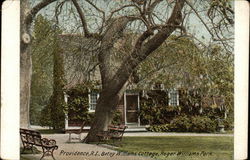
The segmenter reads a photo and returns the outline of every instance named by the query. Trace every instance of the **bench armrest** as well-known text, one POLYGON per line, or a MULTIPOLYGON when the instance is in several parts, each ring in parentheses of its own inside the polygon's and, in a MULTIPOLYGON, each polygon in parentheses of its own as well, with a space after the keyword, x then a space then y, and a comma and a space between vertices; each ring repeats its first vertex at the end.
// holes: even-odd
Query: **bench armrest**
POLYGON ((56 141, 53 139, 42 138, 42 144, 48 146, 55 146, 56 145, 56 141))
POLYGON ((123 133, 118 131, 114 131, 109 133, 111 137, 116 137, 116 138, 124 136, 123 135, 123 133))

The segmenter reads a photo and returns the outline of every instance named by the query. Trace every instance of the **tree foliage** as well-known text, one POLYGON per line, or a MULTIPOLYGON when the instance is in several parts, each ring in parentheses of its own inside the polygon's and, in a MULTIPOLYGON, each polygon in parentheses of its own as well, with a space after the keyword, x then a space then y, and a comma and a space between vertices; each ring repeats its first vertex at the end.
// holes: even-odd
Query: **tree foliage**
POLYGON ((233 86, 234 81, 233 72, 233 55, 225 53, 220 46, 216 45, 212 45, 207 48, 207 47, 198 46, 192 39, 185 37, 171 36, 166 43, 159 48, 151 55, 138 67, 137 74, 139 78, 138 86, 142 89, 150 90, 153 84, 159 83, 164 84, 166 89, 173 88, 180 88, 188 90, 192 90, 194 89, 199 90, 199 94, 204 97, 206 96, 223 97, 224 101, 226 102, 225 106, 227 111, 233 111, 233 86))
POLYGON ((63 53, 61 48, 59 44, 58 36, 61 32, 60 30, 54 29, 53 28, 54 36, 54 46, 55 44, 53 51, 53 93, 51 97, 49 106, 47 107, 51 108, 51 115, 50 115, 52 127, 55 129, 58 128, 63 128, 64 126, 65 116, 64 109, 65 105, 64 96, 64 87, 66 83, 64 71, 64 62, 63 53))
POLYGON ((31 124, 39 124, 40 114, 41 116, 41 111, 44 107, 48 105, 50 96, 52 95, 53 87, 53 52, 52 52, 54 48, 53 40, 53 36, 52 25, 48 20, 41 16, 38 16, 35 21, 34 25, 33 38, 34 39, 31 48, 33 49, 31 50, 32 56, 32 64, 33 68, 31 86, 31 93, 30 112, 30 116, 31 124))
POLYGON ((33 123, 39 123, 44 126, 50 126, 54 128, 62 128, 64 125, 64 105, 64 96, 63 89, 65 84, 64 73, 64 68, 62 51, 60 48, 58 40, 58 36, 61 32, 61 30, 56 28, 55 27, 52 22, 43 17, 44 16, 39 15, 35 21, 33 34, 32 53, 33 68, 32 83, 31 94, 32 92, 31 103, 31 119, 33 123))

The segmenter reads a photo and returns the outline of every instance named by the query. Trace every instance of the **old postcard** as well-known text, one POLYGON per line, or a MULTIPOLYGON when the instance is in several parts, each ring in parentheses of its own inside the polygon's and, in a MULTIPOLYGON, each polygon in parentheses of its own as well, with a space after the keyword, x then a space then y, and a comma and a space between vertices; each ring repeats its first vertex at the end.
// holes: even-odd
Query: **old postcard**
POLYGON ((13 160, 17 159, 26 160, 52 159, 59 160, 186 160, 247 159, 248 92, 249 30, 249 5, 247 1, 216 0, 66 0, 8 0, 3 3, 2 8, 3 25, 1 65, 1 143, 0 155, 2 159, 13 160))

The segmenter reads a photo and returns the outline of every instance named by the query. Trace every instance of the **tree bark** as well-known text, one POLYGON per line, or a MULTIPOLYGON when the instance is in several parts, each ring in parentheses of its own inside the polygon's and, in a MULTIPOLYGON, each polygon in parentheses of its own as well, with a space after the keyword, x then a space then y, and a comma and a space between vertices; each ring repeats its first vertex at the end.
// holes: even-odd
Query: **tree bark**
POLYGON ((100 63, 99 67, 100 67, 101 78, 102 80, 102 85, 105 89, 107 82, 108 82, 112 79, 117 70, 114 64, 115 62, 111 61, 112 57, 112 50, 114 45, 117 41, 123 34, 124 29, 125 29, 127 24, 132 20, 134 19, 126 17, 122 17, 120 18, 115 19, 111 22, 110 22, 109 26, 105 33, 101 42, 100 51, 99 56, 98 54, 98 59, 100 63))
POLYGON ((20 57, 20 127, 27 128, 29 128, 30 124, 29 118, 30 98, 31 79, 32 71, 32 61, 30 49, 31 38, 30 29, 33 20, 35 16, 40 10, 56 0, 44 0, 31 9, 30 10, 29 1, 27 0, 21 0, 21 20, 20 24, 21 26, 21 30, 20 57))
POLYGON ((27 49, 21 49, 20 64, 20 127, 25 128, 29 128, 30 123, 29 118, 29 111, 30 105, 29 107, 30 95, 31 82, 32 66, 31 56, 30 54, 27 47, 27 49))
POLYGON ((29 49, 30 38, 28 32, 29 26, 26 22, 25 17, 26 17, 29 10, 29 4, 27 0, 25 0, 21 2, 21 29, 20 58, 20 127, 25 128, 29 128, 30 123, 29 122, 29 106, 30 94, 31 82, 32 64, 31 55, 29 49))
POLYGON ((110 89, 109 85, 105 90, 104 88, 100 94, 100 98, 98 100, 97 107, 96 105, 95 117, 90 130, 87 136, 84 140, 84 142, 98 142, 99 140, 96 134, 101 131, 107 131, 109 123, 110 125, 114 117, 113 116, 114 112, 118 104, 121 99, 125 89, 126 84, 125 83, 122 89, 117 88, 119 87, 114 87, 114 89, 110 89))

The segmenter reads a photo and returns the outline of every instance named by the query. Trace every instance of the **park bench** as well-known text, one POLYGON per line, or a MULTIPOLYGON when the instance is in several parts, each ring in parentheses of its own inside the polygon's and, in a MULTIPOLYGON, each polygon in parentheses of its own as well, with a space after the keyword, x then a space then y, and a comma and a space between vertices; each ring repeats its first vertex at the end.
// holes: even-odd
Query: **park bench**
POLYGON ((108 129, 107 131, 103 131, 98 133, 97 136, 99 138, 99 142, 107 140, 111 140, 109 139, 113 140, 113 144, 114 142, 114 140, 118 140, 121 141, 123 137, 123 135, 127 126, 123 125, 110 125, 109 124, 108 129))
POLYGON ((72 142, 70 141, 74 139, 75 141, 75 139, 81 141, 81 133, 83 132, 83 128, 84 128, 85 123, 84 121, 81 125, 80 129, 67 129, 66 128, 65 133, 69 133, 69 140, 67 141, 72 142), (77 137, 76 138, 71 136, 71 134, 75 134, 79 136, 77 137))
POLYGON ((58 146, 56 145, 56 141, 53 139, 42 138, 40 133, 37 131, 26 129, 24 129, 20 128, 20 135, 23 146, 23 152, 26 149, 31 149, 32 153, 34 153, 33 150, 33 146, 37 146, 42 147, 43 153, 42 158, 41 156, 40 160, 46 156, 53 156, 51 157, 55 160, 54 156, 53 155, 54 150, 58 149, 58 146))

